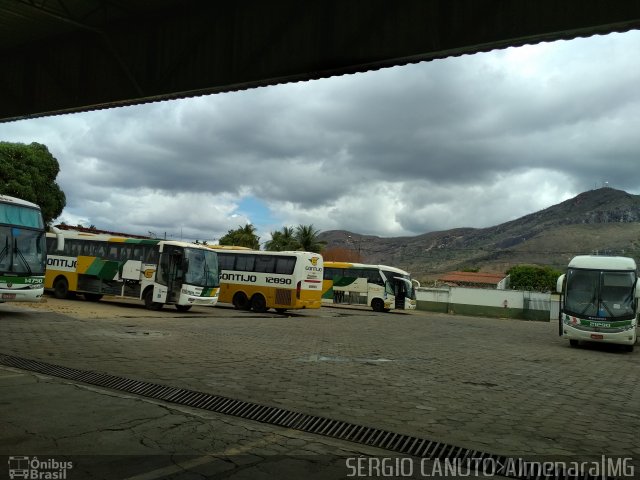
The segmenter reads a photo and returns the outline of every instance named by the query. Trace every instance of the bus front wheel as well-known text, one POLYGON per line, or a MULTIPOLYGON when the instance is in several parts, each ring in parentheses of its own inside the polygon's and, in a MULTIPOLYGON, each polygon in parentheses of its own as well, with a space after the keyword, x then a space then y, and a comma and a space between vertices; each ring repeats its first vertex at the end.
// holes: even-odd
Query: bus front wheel
POLYGON ((265 298, 261 295, 257 294, 252 297, 251 302, 251 307, 253 311, 259 313, 263 313, 267 311, 268 309, 265 298))
POLYGON ((60 299, 66 299, 69 293, 68 283, 64 276, 56 279, 54 283, 53 288, 54 297, 60 299))
POLYGON ((384 310, 384 303, 381 299, 377 298, 372 300, 371 306, 374 312, 383 312, 384 310))
POLYGON ((579 341, 574 339, 570 339, 569 342, 571 347, 578 347, 579 345, 579 341))
POLYGON ((84 295, 85 299, 89 301, 96 302, 102 299, 104 295, 100 294, 90 293, 84 293, 84 295))
POLYGON ((158 303, 153 301, 153 289, 150 288, 144 292, 144 299, 145 307, 150 310, 159 310, 161 309, 163 305, 162 303, 158 303))
POLYGON ((192 306, 190 305, 183 305, 175 304, 176 309, 180 312, 186 312, 190 310, 192 306))

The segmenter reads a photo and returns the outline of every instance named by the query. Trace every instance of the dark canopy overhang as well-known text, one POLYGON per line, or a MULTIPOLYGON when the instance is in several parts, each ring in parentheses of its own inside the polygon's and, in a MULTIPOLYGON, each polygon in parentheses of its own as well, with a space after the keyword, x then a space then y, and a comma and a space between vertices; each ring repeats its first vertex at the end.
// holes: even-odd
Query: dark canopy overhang
POLYGON ((233 1, 205 0, 0 0, 0 121, 4 121, 135 104, 321 78, 501 48, 640 28, 640 0, 306 0, 255 0, 233 1))

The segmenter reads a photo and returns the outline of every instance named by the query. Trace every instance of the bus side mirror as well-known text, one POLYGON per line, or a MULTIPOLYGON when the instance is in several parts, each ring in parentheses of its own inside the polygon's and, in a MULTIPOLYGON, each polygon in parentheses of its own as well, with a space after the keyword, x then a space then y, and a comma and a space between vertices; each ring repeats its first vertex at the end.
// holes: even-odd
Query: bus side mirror
POLYGON ((566 277, 566 274, 562 274, 562 275, 558 277, 556 285, 556 292, 558 293, 562 293, 563 291, 564 282, 566 277))

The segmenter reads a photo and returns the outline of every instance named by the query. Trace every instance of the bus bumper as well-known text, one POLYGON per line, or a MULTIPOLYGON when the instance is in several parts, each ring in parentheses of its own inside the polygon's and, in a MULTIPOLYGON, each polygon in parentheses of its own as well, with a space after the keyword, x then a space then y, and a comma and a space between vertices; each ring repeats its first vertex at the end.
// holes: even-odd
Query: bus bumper
POLYGON ((39 288, 37 289, 18 289, 7 291, 8 290, 3 291, 0 295, 0 303, 9 302, 39 302, 42 297, 44 293, 44 288, 39 288))
POLYGON ((618 344, 627 345, 634 345, 636 342, 636 330, 635 325, 627 330, 619 332, 607 332, 587 330, 577 329, 565 324, 563 327, 563 338, 570 340, 618 344))

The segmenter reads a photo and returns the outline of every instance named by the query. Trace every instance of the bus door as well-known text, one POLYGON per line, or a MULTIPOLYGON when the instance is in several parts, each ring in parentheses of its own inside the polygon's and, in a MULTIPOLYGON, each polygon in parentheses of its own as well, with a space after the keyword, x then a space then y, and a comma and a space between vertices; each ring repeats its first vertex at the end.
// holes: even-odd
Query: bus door
MULTIPOLYGON (((182 247, 171 245, 165 245, 160 257, 157 279, 156 282, 166 287, 166 298, 164 302, 170 304, 177 303, 179 298, 184 280, 184 251, 182 247)), ((159 298, 156 294, 154 298, 159 298)))
POLYGON ((395 309, 405 309, 405 299, 407 295, 407 286, 403 278, 397 277, 393 277, 393 281, 395 297, 395 309))

